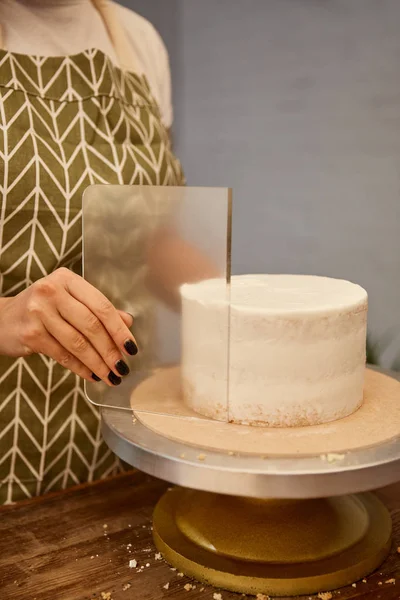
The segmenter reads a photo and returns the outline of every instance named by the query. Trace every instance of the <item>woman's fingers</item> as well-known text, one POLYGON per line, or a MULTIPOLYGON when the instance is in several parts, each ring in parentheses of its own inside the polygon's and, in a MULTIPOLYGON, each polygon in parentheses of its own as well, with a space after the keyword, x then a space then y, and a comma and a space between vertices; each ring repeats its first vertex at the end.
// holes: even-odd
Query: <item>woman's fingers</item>
MULTIPOLYGON (((129 367, 123 359, 122 353, 115 344, 102 323, 86 306, 67 293, 65 292, 59 296, 57 307, 61 317, 73 327, 76 332, 80 332, 97 352, 97 353, 108 367, 107 378, 111 370, 117 377, 129 375, 129 367)), ((98 376, 102 377, 103 370, 98 371, 100 372, 95 371, 98 376)), ((83 357, 77 356, 87 364, 83 357)))
POLYGON ((38 340, 39 345, 37 351, 48 356, 65 368, 71 371, 80 377, 89 381, 96 381, 96 374, 93 378, 94 373, 70 352, 65 348, 47 331, 43 327, 43 329, 38 340))
POLYGON ((138 350, 135 339, 121 315, 108 299, 99 291, 83 279, 75 274, 71 273, 66 282, 66 289, 75 299, 87 307, 101 322, 118 348, 123 352, 132 356, 137 354, 138 350))
POLYGON ((130 329, 133 326, 134 318, 132 314, 119 310, 117 310, 118 313, 124 322, 126 326, 130 329))
POLYGON ((129 367, 123 359, 123 353, 133 356, 138 352, 136 342, 129 329, 132 325, 132 317, 126 313, 118 311, 105 296, 83 279, 67 269, 62 268, 32 285, 30 289, 23 292, 16 301, 26 322, 21 334, 22 353, 39 352, 50 356, 74 372, 87 379, 96 380, 101 379, 109 385, 119 385, 122 376, 129 374, 129 367))
POLYGON ((94 373, 108 385, 118 385, 122 382, 120 376, 115 374, 92 345, 90 341, 80 331, 76 329, 62 318, 62 316, 54 312, 50 311, 43 316, 43 323, 46 329, 51 335, 66 351, 81 363, 86 366, 90 373, 94 373))

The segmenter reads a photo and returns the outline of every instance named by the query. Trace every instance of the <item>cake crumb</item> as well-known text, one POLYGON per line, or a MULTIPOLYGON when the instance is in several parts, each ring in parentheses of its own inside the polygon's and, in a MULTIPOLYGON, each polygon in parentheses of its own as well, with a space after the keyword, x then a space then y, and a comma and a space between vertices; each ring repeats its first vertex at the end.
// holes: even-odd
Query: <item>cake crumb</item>
POLYGON ((155 560, 159 561, 162 560, 162 554, 160 553, 156 553, 155 556, 155 560))
POLYGON ((184 576, 185 575, 181 572, 180 572, 176 574, 178 575, 176 576, 183 578, 184 576))
POLYGON ((318 594, 318 598, 321 600, 332 600, 333 596, 331 592, 322 592, 318 594))
POLYGON ((136 424, 137 420, 134 416, 132 419, 132 423, 135 424, 136 424))
POLYGON ((222 595, 219 593, 214 593, 213 596, 213 600, 222 600, 222 595))
POLYGON ((134 558, 133 560, 130 560, 129 565, 130 568, 136 568, 138 563, 137 562, 134 558))
POLYGON ((103 529, 107 529, 108 528, 108 524, 103 524, 103 529))
POLYGON ((193 587, 192 584, 189 583, 185 585, 184 588, 187 591, 191 591, 193 587))
POLYGON ((122 589, 123 591, 127 591, 131 586, 132 585, 128 583, 124 585, 123 585, 122 589))
POLYGON ((362 580, 363 583, 367 583, 367 580, 365 579, 362 580))
POLYGON ((270 597, 266 595, 262 594, 257 594, 256 599, 257 600, 270 600, 270 597))
POLYGON ((112 592, 101 592, 101 596, 102 600, 112 600, 111 593, 112 592))
POLYGON ((399 553, 400 555, 400 546, 398 547, 397 548, 397 553, 399 553))
POLYGON ((358 586, 356 585, 358 584, 354 583, 353 582, 352 587, 356 588, 358 586))
POLYGON ((163 586, 163 590, 164 589, 168 590, 170 585, 171 584, 167 583, 163 586))
POLYGON ((387 584, 395 584, 396 580, 393 578, 389 579, 384 582, 387 584))
POLYGON ((198 458, 199 461, 204 461, 206 457, 206 455, 204 454, 199 454, 197 458, 198 458))
POLYGON ((150 563, 146 563, 146 568, 149 568, 150 567, 150 563))
POLYGON ((384 584, 380 581, 379 580, 378 585, 382 586, 380 585, 382 585, 384 584))
POLYGON ((229 451, 231 452, 228 452, 229 457, 230 456, 234 456, 235 453, 233 451, 229 451))
POLYGON ((181 455, 180 453, 180 458, 183 459, 185 458, 185 454, 183 452, 181 455))
POLYGON ((333 463, 334 462, 343 460, 345 458, 345 454, 329 453, 327 454, 325 454, 321 455, 321 459, 329 463, 333 463))
POLYGON ((170 568, 170 570, 175 572, 177 569, 175 568, 170 568))
POLYGON ((204 592, 205 588, 203 587, 201 588, 200 589, 199 591, 201 592, 204 592))

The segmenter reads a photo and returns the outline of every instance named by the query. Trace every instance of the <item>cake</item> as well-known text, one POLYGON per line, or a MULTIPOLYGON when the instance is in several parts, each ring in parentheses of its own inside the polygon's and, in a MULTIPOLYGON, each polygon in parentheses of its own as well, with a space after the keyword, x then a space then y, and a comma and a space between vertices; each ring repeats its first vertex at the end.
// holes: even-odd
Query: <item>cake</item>
POLYGON ((321 424, 345 417, 357 410, 362 404, 366 354, 367 294, 362 287, 347 281, 323 277, 291 275, 243 275, 232 277, 229 287, 223 279, 215 279, 182 286, 182 351, 181 366, 182 388, 185 403, 199 414, 215 419, 238 423, 274 427, 291 427, 321 424))

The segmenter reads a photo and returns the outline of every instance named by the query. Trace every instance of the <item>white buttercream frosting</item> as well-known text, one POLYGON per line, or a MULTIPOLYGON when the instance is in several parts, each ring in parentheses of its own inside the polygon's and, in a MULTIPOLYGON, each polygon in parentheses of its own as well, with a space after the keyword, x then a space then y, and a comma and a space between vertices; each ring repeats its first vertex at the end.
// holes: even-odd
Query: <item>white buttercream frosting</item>
POLYGON ((322 277, 289 275, 244 275, 233 277, 229 286, 224 280, 211 280, 182 286, 182 379, 186 403, 201 414, 217 419, 271 426, 294 426, 315 424, 336 420, 354 412, 362 403, 365 365, 367 310, 367 293, 363 288, 347 281, 322 277))

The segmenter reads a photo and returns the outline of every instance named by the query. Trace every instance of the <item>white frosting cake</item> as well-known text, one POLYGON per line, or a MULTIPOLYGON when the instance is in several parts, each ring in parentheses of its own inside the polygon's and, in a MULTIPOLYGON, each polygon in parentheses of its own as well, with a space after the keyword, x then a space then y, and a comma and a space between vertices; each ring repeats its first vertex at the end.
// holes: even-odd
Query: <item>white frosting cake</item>
POLYGON ((347 281, 322 277, 285 275, 246 275, 233 277, 229 289, 224 280, 210 280, 181 287, 182 303, 182 380, 185 402, 197 412, 211 418, 239 423, 277 427, 313 425, 340 419, 354 412, 362 404, 366 353, 367 293, 363 288, 347 281))

